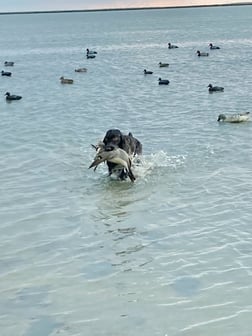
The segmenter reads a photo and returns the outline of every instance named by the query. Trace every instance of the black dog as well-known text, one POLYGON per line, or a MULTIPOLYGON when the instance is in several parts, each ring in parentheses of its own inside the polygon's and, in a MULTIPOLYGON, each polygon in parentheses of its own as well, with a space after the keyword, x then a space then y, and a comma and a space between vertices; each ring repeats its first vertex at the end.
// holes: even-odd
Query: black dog
MULTIPOLYGON (((133 136, 131 132, 127 135, 122 134, 120 130, 118 129, 111 129, 109 130, 108 130, 103 140, 103 142, 105 145, 105 150, 109 151, 114 149, 116 147, 115 146, 120 148, 127 152, 130 156, 142 155, 142 145, 139 140, 134 137, 133 136)), ((118 172, 118 177, 123 180, 127 178, 128 175, 124 168, 122 168, 118 169, 117 164, 111 162, 107 162, 109 174, 110 175, 114 172, 118 172)))

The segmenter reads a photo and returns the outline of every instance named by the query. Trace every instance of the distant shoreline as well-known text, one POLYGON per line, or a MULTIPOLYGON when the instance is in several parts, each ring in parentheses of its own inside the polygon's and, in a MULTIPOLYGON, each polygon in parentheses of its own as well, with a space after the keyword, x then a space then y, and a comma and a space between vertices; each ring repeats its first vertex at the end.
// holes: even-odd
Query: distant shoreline
POLYGON ((239 3, 220 4, 208 5, 204 5, 178 6, 152 7, 148 7, 116 8, 94 9, 90 9, 68 10, 60 10, 38 11, 25 11, 19 12, 21 11, 13 12, 0 12, 0 15, 4 15, 23 14, 40 14, 61 13, 90 12, 94 12, 115 11, 124 11, 141 10, 145 10, 166 9, 170 9, 191 8, 195 8, 214 7, 218 7, 237 6, 241 6, 252 5, 252 2, 247 3, 243 2, 239 3))

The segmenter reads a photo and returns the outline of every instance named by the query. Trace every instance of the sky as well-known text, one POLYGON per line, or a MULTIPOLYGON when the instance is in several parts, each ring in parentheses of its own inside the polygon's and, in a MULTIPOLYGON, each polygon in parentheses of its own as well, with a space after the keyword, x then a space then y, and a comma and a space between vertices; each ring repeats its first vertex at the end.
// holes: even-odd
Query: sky
POLYGON ((163 7, 182 6, 201 5, 214 4, 237 3, 252 3, 252 0, 133 0, 67 0, 0 0, 0 12, 11 12, 34 11, 66 10, 83 10, 94 9, 117 8, 125 8, 148 7, 163 7))

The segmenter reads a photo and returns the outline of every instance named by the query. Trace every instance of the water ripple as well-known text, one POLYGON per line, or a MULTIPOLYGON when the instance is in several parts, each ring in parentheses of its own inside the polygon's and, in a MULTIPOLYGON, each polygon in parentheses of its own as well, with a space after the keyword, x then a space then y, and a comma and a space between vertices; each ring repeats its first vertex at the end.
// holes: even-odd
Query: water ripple
POLYGON ((251 314, 252 237, 251 216, 252 189, 251 174, 252 122, 234 125, 216 122, 219 113, 237 113, 251 110, 251 22, 249 6, 181 9, 23 15, 1 15, 1 57, 15 61, 12 78, 1 78, 1 92, 10 91, 24 96, 21 101, 7 104, 4 98, 0 101, 1 125, 0 140, 0 215, 1 219, 0 262, 0 317, 2 334, 27 336, 56 334, 69 335, 143 335, 150 336, 211 335, 215 333, 248 336, 251 314), (109 128, 119 128, 125 133, 131 132, 144 144, 141 164, 134 163, 135 183, 109 178, 106 165, 100 165, 96 172, 87 169, 95 154, 90 145, 98 142, 109 128), (196 49, 207 49, 211 40, 222 47, 203 59, 196 56, 196 49), (207 89, 209 83, 225 86, 225 93, 209 95, 207 89), (96 59, 87 60, 84 53, 87 47, 97 49, 96 59), (74 85, 61 85, 59 79, 62 75, 73 78, 74 85), (180 46, 177 50, 167 50, 167 36, 180 46), (158 85, 158 77, 170 79, 169 87, 158 85), (87 67, 86 74, 74 73, 75 67, 87 67), (158 68, 159 61, 171 63, 168 69, 158 68), (153 75, 144 77, 143 68, 152 69, 153 75))

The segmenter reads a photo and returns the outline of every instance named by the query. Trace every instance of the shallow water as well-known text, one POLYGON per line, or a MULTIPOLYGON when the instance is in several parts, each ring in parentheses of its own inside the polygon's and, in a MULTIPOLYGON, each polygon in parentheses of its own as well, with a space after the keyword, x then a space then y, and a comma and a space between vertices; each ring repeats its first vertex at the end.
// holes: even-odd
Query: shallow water
POLYGON ((249 336, 251 313, 252 240, 251 122, 240 124, 217 124, 218 114, 251 111, 251 45, 251 6, 233 7, 26 15, 8 15, 0 17, 1 41, 0 59, 16 61, 14 68, 3 68, 14 73, 11 78, 1 77, 0 126, 1 237, 0 248, 0 325, 3 336, 74 335, 166 335, 249 336), (125 133, 131 131, 144 145, 143 165, 134 168, 138 179, 134 184, 107 178, 106 165, 100 165, 95 172, 87 169, 95 154, 90 144, 101 140, 108 128, 119 128, 125 133), (221 50, 212 50, 208 58, 197 58, 195 50, 208 51, 209 42, 220 46, 221 50), (3 95, 7 91, 24 96, 21 101, 6 103, 3 95), (224 93, 208 94, 208 83, 225 87, 224 93), (99 51, 95 60, 85 60, 86 47, 99 51), (74 85, 61 85, 58 78, 63 75, 74 80, 74 85), (158 77, 171 80, 169 86, 158 86, 158 77), (74 73, 76 67, 87 67, 87 73, 74 73), (169 41, 180 46, 174 50, 166 49, 169 41), (170 63, 169 68, 158 68, 159 61, 170 63), (143 68, 154 71, 152 76, 143 76, 143 68))

